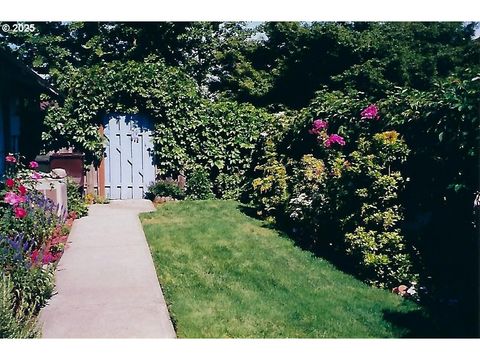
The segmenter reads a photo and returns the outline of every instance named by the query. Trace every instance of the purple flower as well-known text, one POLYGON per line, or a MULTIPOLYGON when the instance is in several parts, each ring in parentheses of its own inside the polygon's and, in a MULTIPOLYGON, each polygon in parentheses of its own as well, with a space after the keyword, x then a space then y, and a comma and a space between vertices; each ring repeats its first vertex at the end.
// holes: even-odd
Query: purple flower
POLYGON ((35 169, 38 168, 39 165, 38 164, 36 161, 30 161, 29 166, 31 169, 35 169))
POLYGON ((371 104, 361 112, 361 118, 364 119, 379 119, 378 111, 378 107, 376 105, 372 104, 371 104))
POLYGON ((312 125, 312 129, 311 129, 308 131, 310 134, 317 135, 323 130, 325 130, 328 126, 328 122, 324 120, 320 119, 317 119, 316 121, 315 119, 312 125))
POLYGON ((336 143, 342 146, 346 145, 345 144, 345 141, 343 137, 342 137, 337 134, 331 134, 326 141, 325 140, 324 146, 328 148, 331 147, 332 144, 336 143))

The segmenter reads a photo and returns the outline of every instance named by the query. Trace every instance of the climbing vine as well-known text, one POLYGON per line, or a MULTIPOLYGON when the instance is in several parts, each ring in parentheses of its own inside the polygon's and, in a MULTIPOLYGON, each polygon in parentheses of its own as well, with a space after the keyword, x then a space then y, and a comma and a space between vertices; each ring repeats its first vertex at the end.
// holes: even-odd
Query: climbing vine
POLYGON ((240 104, 234 101, 213 101, 204 97, 194 80, 177 68, 168 66, 157 57, 149 57, 143 62, 131 61, 125 62, 115 61, 74 70, 60 78, 61 90, 66 96, 63 103, 49 108, 46 118, 43 138, 49 150, 64 147, 72 147, 84 153, 88 162, 97 162, 101 159, 104 148, 104 140, 99 133, 98 128, 106 114, 114 112, 140 114, 150 117, 154 124, 153 140, 157 168, 160 175, 175 175, 181 172, 188 173, 196 164, 204 167, 208 172, 215 188, 220 188, 222 194, 232 194, 225 188, 225 176, 229 177, 228 187, 237 187, 241 185, 243 174, 249 166, 254 145, 260 134, 271 123, 269 114, 248 104, 240 104), (220 174, 220 181, 218 185, 216 180, 220 174))

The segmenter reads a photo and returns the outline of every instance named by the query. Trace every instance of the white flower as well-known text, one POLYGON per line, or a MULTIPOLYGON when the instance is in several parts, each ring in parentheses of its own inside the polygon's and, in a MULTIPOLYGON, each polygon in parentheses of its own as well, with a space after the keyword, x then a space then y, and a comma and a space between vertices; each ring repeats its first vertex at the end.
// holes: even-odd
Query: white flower
POLYGON ((407 289, 407 291, 406 291, 408 294, 413 296, 413 295, 417 294, 417 291, 413 288, 415 287, 410 287, 412 288, 407 289))

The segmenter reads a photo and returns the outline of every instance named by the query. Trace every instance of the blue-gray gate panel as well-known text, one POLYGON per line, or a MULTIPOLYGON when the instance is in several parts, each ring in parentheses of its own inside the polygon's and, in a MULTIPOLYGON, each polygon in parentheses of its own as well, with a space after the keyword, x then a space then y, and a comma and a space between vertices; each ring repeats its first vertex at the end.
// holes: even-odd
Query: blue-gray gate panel
POLYGON ((129 199, 133 198, 138 199, 143 198, 148 185, 155 181, 155 169, 153 159, 152 124, 148 119, 137 115, 130 115, 112 114, 107 116, 104 122, 105 126, 104 134, 107 139, 105 157, 105 178, 106 195, 111 199, 129 199))

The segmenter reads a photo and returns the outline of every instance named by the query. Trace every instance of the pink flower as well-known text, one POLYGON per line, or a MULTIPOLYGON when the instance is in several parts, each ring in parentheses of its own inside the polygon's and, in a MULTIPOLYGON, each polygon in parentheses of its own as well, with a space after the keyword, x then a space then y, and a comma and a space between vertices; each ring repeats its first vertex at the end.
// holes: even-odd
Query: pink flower
POLYGON ((43 254, 42 260, 42 264, 48 264, 55 261, 56 259, 56 257, 49 251, 45 251, 43 254))
POLYGON ((16 161, 15 155, 14 157, 12 154, 10 154, 6 156, 5 159, 8 162, 12 163, 16 163, 17 159, 16 161))
POLYGON ((24 218, 27 214, 26 210, 20 207, 16 207, 14 210, 15 214, 15 217, 20 219, 24 218))
POLYGON ((30 161, 29 166, 31 169, 35 169, 38 168, 39 165, 38 164, 36 161, 30 161))
POLYGON ((361 118, 364 119, 379 119, 378 111, 378 107, 376 105, 372 104, 371 104, 361 112, 361 118))
POLYGON ((39 249, 38 251, 37 249, 33 251, 30 256, 31 262, 32 264, 36 263, 39 255, 39 249))
POLYGON ((5 194, 4 201, 4 202, 9 204, 15 206, 25 201, 25 198, 22 196, 20 196, 12 192, 8 192, 5 194))
POLYGON ((310 134, 317 135, 323 130, 325 130, 328 126, 328 122, 324 120, 318 119, 316 121, 315 119, 312 125, 312 129, 311 129, 308 131, 310 134))
POLYGON ((41 179, 42 177, 43 176, 39 173, 35 171, 34 171, 31 176, 32 179, 37 180, 41 179))
POLYGON ((7 179, 5 183, 7 187, 11 188, 14 186, 14 182, 15 183, 13 179, 7 179))
POLYGON ((331 147, 332 144, 336 143, 342 146, 346 145, 345 144, 345 141, 343 137, 342 137, 337 134, 331 134, 325 142, 324 145, 326 148, 331 147))

